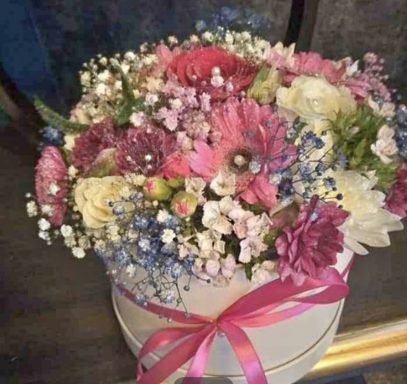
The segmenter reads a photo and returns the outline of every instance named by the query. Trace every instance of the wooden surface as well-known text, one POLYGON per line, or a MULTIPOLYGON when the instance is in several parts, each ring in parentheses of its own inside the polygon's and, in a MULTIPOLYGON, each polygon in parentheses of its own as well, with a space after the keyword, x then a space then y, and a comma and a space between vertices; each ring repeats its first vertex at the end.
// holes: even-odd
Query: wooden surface
MULTIPOLYGON (((1 144, 9 149, 0 148, 0 208, 0 296, 1 308, 0 323, 1 327, 0 346, 0 383, 39 384, 43 383, 112 384, 132 378, 135 371, 135 361, 125 345, 114 317, 110 300, 109 284, 100 261, 92 255, 82 260, 75 260, 61 245, 49 247, 36 237, 36 221, 25 217, 24 194, 32 189, 33 166, 36 154, 29 151, 14 134, 0 136, 1 144)), ((367 256, 358 257, 350 278, 351 294, 346 304, 340 328, 344 331, 355 326, 362 326, 407 315, 407 231, 392 235, 393 244, 390 248, 376 250, 367 256)))

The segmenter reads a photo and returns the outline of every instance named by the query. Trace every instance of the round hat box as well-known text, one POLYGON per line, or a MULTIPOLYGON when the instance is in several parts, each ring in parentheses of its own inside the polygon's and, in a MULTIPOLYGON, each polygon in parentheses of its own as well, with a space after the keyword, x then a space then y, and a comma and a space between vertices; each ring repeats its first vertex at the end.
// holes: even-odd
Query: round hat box
MULTIPOLYGON (((321 305, 317 305, 300 315, 266 327, 244 329, 251 341, 261 361, 269 383, 288 384, 294 383, 306 374, 322 357, 332 342, 337 329, 343 305, 343 300, 336 303, 321 305)), ((255 287, 246 279, 243 272, 238 271, 226 288, 221 288, 203 284, 197 280, 191 283, 191 289, 187 292, 183 292, 183 301, 190 312, 208 317, 215 318, 235 301, 255 287)), ((144 342, 153 334, 160 329, 171 327, 186 326, 175 322, 170 323, 154 314, 144 310, 122 295, 114 287, 112 294, 114 309, 122 330, 126 342, 136 357, 144 342)), ((234 384, 246 384, 246 379, 231 347, 226 338, 219 335, 215 339, 211 349, 204 377, 221 378, 227 377, 234 384)), ((336 268, 339 272, 343 272, 351 260, 352 252, 346 249, 342 254, 338 254, 336 268)), ((150 355, 143 360, 148 369, 170 350, 169 348, 150 355)), ((187 376, 188 362, 167 379, 166 383, 173 383, 178 379, 187 376)))

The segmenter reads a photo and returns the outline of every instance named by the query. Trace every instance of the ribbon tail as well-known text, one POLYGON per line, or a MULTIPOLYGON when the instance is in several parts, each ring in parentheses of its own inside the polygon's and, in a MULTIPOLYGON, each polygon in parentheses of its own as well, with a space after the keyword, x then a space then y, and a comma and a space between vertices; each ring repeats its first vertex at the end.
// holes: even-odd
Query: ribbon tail
MULTIPOLYGON (((160 384, 180 367, 192 358, 207 335, 208 331, 206 327, 200 331, 189 336, 177 346, 170 351, 149 369, 138 377, 137 384, 160 384)), ((144 351, 144 357, 148 352, 144 351)), ((148 351, 150 354, 152 351, 148 351)))
POLYGON ((268 384, 261 362, 250 340, 244 331, 239 327, 229 322, 223 322, 219 324, 220 329, 224 332, 230 343, 236 355, 247 380, 247 384, 268 384))
POLYGON ((143 345, 138 355, 137 370, 137 377, 141 377, 143 373, 142 361, 144 357, 154 352, 158 349, 162 348, 195 332, 196 332, 197 328, 168 328, 157 332, 150 336, 143 345))
POLYGON ((216 334, 216 330, 215 326, 211 329, 209 329, 209 332, 205 339, 202 342, 197 351, 188 371, 183 384, 187 384, 189 378, 194 378, 194 384, 200 384, 206 368, 210 350, 214 339, 216 334))

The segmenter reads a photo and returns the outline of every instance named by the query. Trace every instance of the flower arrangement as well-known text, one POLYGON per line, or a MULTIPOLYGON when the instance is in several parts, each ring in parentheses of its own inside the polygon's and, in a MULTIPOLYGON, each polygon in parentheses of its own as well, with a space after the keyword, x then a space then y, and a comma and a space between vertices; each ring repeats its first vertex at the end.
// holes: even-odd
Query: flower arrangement
POLYGON ((188 290, 190 285, 178 286, 182 276, 224 288, 239 269, 256 285, 266 283, 274 272, 300 286, 308 277, 322 279, 331 270, 345 246, 359 254, 367 254, 366 246, 380 247, 389 245, 389 232, 402 229, 401 220, 407 212, 407 107, 396 102, 395 93, 387 87, 382 62, 375 54, 366 54, 361 62, 347 58, 337 61, 325 59, 315 52, 294 52, 294 46, 273 45, 249 33, 220 30, 192 36, 180 44, 174 36, 158 44, 143 44, 138 53, 132 51, 109 58, 100 55, 83 66, 80 75, 83 95, 67 120, 36 99, 36 107, 48 125, 43 131, 43 145, 35 176, 36 195, 27 202, 28 216, 38 216, 39 236, 49 244, 60 236, 74 256, 81 259, 91 249, 115 266, 111 272, 117 280, 122 276, 140 277, 133 288, 140 303, 153 300, 177 306, 182 303, 182 290, 188 290))

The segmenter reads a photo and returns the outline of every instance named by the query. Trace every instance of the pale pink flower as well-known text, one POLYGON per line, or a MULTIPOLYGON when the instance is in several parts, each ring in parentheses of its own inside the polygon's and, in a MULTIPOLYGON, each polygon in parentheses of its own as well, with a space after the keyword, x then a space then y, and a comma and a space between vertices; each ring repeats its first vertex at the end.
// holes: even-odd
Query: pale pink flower
POLYGON ((57 147, 51 146, 46 146, 42 152, 36 168, 35 185, 37 200, 40 206, 45 205, 49 205, 51 209, 49 221, 56 226, 62 225, 67 208, 67 204, 65 200, 68 193, 68 180, 67 168, 63 159, 57 147))
POLYGON ((237 177, 237 190, 245 200, 252 204, 259 202, 270 208, 274 206, 276 202, 277 187, 268 182, 269 175, 290 165, 296 160, 296 146, 285 143, 286 131, 283 121, 272 111, 271 106, 259 106, 254 100, 245 100, 239 101, 234 98, 229 98, 225 103, 214 107, 211 114, 212 129, 220 134, 219 142, 212 146, 203 141, 195 140, 194 147, 195 151, 190 155, 190 165, 192 170, 207 181, 211 181, 221 169, 235 173, 237 177))

